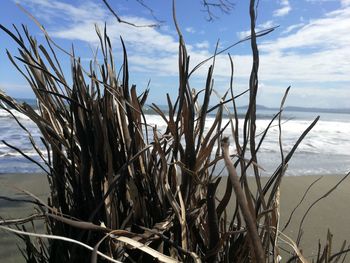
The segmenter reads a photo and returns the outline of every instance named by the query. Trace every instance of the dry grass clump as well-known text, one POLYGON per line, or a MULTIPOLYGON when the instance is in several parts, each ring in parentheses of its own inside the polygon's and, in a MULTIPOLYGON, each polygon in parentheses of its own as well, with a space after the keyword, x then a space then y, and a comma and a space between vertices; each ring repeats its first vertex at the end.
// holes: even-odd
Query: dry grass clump
MULTIPOLYGON (((151 261, 170 262, 280 262, 279 243, 284 242, 290 246, 291 262, 307 262, 295 243, 279 230, 279 187, 288 163, 300 142, 317 122, 318 118, 303 132, 290 152, 284 157, 281 143, 281 163, 265 185, 261 185, 257 154, 274 119, 280 118, 285 97, 281 104, 281 111, 277 113, 260 138, 256 142, 256 97, 258 85, 259 56, 255 38, 268 32, 255 33, 254 1, 251 1, 251 43, 253 54, 253 63, 249 86, 249 105, 244 122, 243 134, 239 134, 233 82, 233 64, 230 57, 232 74, 230 89, 216 106, 211 107, 209 102, 213 92, 213 70, 215 66, 215 55, 208 70, 206 86, 196 94, 190 89, 190 77, 199 66, 190 71, 189 57, 179 28, 179 81, 178 98, 174 100, 167 96, 168 109, 166 114, 155 105, 151 108, 162 117, 167 126, 163 133, 148 124, 144 111, 148 90, 138 95, 135 85, 130 85, 127 54, 123 41, 123 63, 121 73, 117 69, 112 56, 112 47, 106 32, 98 33, 104 63, 85 71, 78 58, 71 54, 72 82, 65 78, 55 52, 52 40, 47 36, 48 49, 36 42, 24 27, 24 36, 15 28, 17 35, 1 26, 18 44, 20 56, 15 59, 8 53, 10 59, 27 80, 36 95, 39 111, 35 111, 27 104, 20 104, 4 93, 0 92, 0 100, 28 117, 36 123, 42 134, 42 140, 47 152, 47 159, 28 132, 33 146, 42 158, 42 163, 35 162, 46 172, 50 187, 50 197, 46 203, 31 195, 38 208, 36 214, 24 219, 1 221, 1 228, 18 233, 25 241, 27 246, 26 255, 28 262, 68 262, 103 261, 102 257, 113 262, 147 262, 151 261), (47 235, 26 232, 19 226, 32 220, 44 220, 47 227, 47 235), (237 156, 230 155, 227 139, 223 139, 223 131, 230 128, 237 156), (252 192, 246 178, 248 167, 253 170, 258 191, 252 192), (226 181, 225 191, 222 199, 218 200, 216 190, 221 179, 226 181), (207 114, 216 110, 215 121, 209 129, 205 129, 207 114), (234 110, 228 123, 223 123, 223 113, 230 106, 234 110), (220 164, 225 163, 228 176, 217 176, 220 164), (227 217, 228 205, 232 202, 236 203, 232 218, 227 217), (17 225, 17 229, 9 228, 4 225, 17 225), (30 239, 27 235, 35 235, 36 239, 30 239), (24 70, 19 66, 18 61, 24 66, 24 70)), ((328 245, 322 252, 316 262, 330 262, 341 258, 341 254, 331 254, 328 245)))

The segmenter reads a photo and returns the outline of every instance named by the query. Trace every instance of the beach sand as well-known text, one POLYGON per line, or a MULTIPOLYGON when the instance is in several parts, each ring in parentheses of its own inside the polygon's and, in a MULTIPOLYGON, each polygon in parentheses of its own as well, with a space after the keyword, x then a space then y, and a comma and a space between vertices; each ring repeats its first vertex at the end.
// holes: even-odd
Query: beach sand
MULTIPOLYGON (((41 174, 0 174, 0 195, 3 196, 20 199, 30 199, 14 187, 32 192, 41 199, 46 202, 48 196, 49 188, 46 176, 41 174)), ((16 244, 23 248, 23 242, 13 234, 0 230, 0 262, 17 263, 25 261, 16 244)), ((12 219, 20 217, 24 217, 32 214, 36 211, 33 210, 34 205, 21 202, 13 202, 0 199, 0 218, 8 219, 12 219)), ((42 224, 37 224, 37 232, 44 233, 44 230, 42 224)), ((31 226, 26 223, 26 228, 28 225, 28 230, 31 230, 31 226)))
MULTIPOLYGON (((305 219, 302 227, 303 231, 303 235, 300 244, 304 256, 311 261, 313 257, 317 256, 318 246, 319 239, 323 247, 326 243, 327 234, 328 228, 333 235, 332 252, 338 252, 343 244, 344 240, 350 241, 350 211, 349 207, 350 199, 350 177, 344 181, 328 196, 313 206, 305 219)), ((292 211, 299 203, 308 187, 321 176, 287 176, 283 178, 280 191, 280 230, 282 230, 289 218, 292 211)), ((329 191, 335 185, 345 176, 332 176, 328 175, 322 177, 308 192, 304 200, 294 213, 291 221, 289 225, 283 233, 290 237, 294 241, 296 241, 301 220, 305 213, 312 203, 329 191)), ((256 188, 255 179, 249 177, 249 185, 254 193, 256 188)), ((219 193, 224 192, 222 181, 219 189, 219 193)), ((263 186, 269 178, 262 178, 262 184, 263 186)), ((282 247, 292 249, 284 244, 282 247)), ((234 205, 230 210, 234 210, 234 205)), ((282 250, 283 257, 285 255, 282 250)))
MULTIPOLYGON (((301 244, 304 254, 308 258, 316 255, 318 246, 318 240, 320 239, 322 244, 325 244, 328 228, 333 235, 333 252, 337 252, 345 239, 350 240, 350 178, 347 178, 335 191, 315 205, 304 222, 303 228, 304 232, 301 244)), ((46 201, 48 190, 48 186, 46 176, 35 174, 0 174, 0 195, 11 197, 23 197, 23 195, 10 188, 9 184, 32 192, 41 198, 46 201)), ((309 185, 320 176, 294 176, 284 178, 281 187, 281 221, 280 226, 283 227, 290 214, 294 207, 298 204, 309 185)), ((314 185, 306 196, 305 200, 295 212, 289 227, 283 232, 295 240, 297 235, 299 224, 302 217, 309 206, 316 200, 324 194, 340 180, 343 176, 324 176, 324 177, 314 185)), ((2 262, 24 262, 16 246, 17 238, 13 235, 0 231, 0 258, 2 262)), ((33 212, 32 205, 26 205, 8 201, 0 200, 0 217, 5 218, 12 218, 29 215, 33 212)), ((262 178, 262 183, 266 182, 266 178, 262 178)), ((222 193, 223 189, 221 186, 218 190, 222 193)), ((38 233, 44 230, 39 228, 38 233)), ((222 181, 226 181, 224 177, 222 181)))

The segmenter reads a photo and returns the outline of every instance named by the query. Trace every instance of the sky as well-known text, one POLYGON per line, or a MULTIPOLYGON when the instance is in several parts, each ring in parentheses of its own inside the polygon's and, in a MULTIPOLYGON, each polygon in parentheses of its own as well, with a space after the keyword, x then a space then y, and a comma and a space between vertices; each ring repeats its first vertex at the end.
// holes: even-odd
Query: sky
MULTIPOLYGON (((278 107, 286 87, 291 86, 291 91, 286 104, 292 106, 331 108, 350 108, 350 0, 260 0, 257 12, 257 31, 278 26, 271 34, 258 39, 260 58, 258 104, 271 107, 278 107)), ((106 7, 101 0, 2 0, 2 7, 0 11, 0 24, 12 30, 12 23, 19 27, 24 24, 37 41, 45 46, 44 36, 36 24, 22 11, 17 7, 16 2, 32 14, 46 29, 54 41, 69 52, 74 44, 75 53, 87 66, 98 46, 98 39, 95 30, 95 24, 102 29, 105 23, 113 46, 113 53, 117 65, 121 65, 123 58, 121 50, 120 36, 125 42, 128 54, 131 83, 136 84, 139 94, 145 89, 150 80, 150 95, 147 103, 166 104, 166 92, 176 99, 178 89, 177 64, 178 39, 172 18, 171 0, 143 0, 153 10, 153 14, 136 0, 108 0, 110 4, 124 20, 140 25, 147 25, 158 23, 153 16, 162 21, 159 28, 143 27, 134 27, 119 23, 106 7)), ((235 4, 229 15, 213 9, 217 18, 209 22, 200 0, 176 0, 177 19, 184 37, 190 59, 190 69, 199 62, 213 55, 217 43, 220 50, 249 35, 249 1, 231 0, 235 4)), ((234 63, 234 92, 237 94, 248 88, 248 84, 252 58, 249 42, 244 42, 217 56, 215 64, 213 101, 215 102, 229 88, 231 71, 228 53, 232 56, 234 63)), ((18 55, 16 43, 1 30, 0 35, 0 88, 9 95, 18 98, 32 98, 33 94, 24 79, 9 61, 6 54, 7 49, 12 55, 18 55)), ((212 61, 208 61, 190 79, 191 88, 199 90, 204 88, 208 68, 212 61)), ((70 57, 62 52, 57 51, 58 58, 61 62, 68 79, 70 74, 70 57)), ((238 105, 247 105, 247 97, 243 97, 238 101, 238 105)))

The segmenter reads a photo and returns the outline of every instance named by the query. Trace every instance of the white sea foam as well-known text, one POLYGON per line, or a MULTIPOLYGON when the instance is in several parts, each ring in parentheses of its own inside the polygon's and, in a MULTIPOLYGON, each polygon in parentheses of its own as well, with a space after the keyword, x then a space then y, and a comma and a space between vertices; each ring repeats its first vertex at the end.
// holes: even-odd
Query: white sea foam
MULTIPOLYGON (((346 150, 350 148, 350 122, 330 121, 324 121, 320 120, 308 134, 300 145, 298 149, 303 152, 346 155, 350 155, 350 151, 346 150)), ((292 120, 282 123, 282 138, 284 150, 289 151, 304 131, 310 125, 312 121, 300 120, 292 120)), ((279 147, 278 143, 279 137, 279 132, 278 123, 276 120, 271 126, 261 147, 261 151, 272 152, 279 152, 279 147)), ((152 115, 146 115, 147 121, 149 124, 156 125, 160 132, 164 132, 166 128, 166 123, 160 116, 152 115)), ((258 135, 266 129, 270 121, 268 120, 257 120, 256 125, 258 135)), ((206 122, 206 130, 207 132, 214 121, 214 117, 209 117, 206 122)), ((239 132, 242 136, 243 130, 243 125, 244 119, 239 119, 239 132)), ((232 134, 229 126, 224 133, 224 134, 228 136, 232 134)), ((221 123, 225 124, 230 120, 225 117, 221 123)), ((259 135, 257 141, 260 139, 259 135)))
MULTIPOLYGON (((291 175, 310 174, 343 174, 350 169, 350 126, 350 121, 332 120, 323 120, 322 117, 301 143, 291 161, 288 169, 287 174, 291 175)), ((4 110, 0 110, 0 141, 3 140, 23 150, 29 156, 34 158, 37 154, 33 149, 29 141, 28 134, 21 129, 11 115, 4 110)), ((270 128, 259 151, 259 164, 270 174, 274 171, 280 162, 279 135, 278 121, 275 121, 270 128)), ((283 148, 285 155, 289 152, 304 130, 311 124, 312 120, 297 119, 287 121, 282 123, 282 134, 283 148)), ((0 142, 0 173, 20 169, 23 158, 20 154, 0 142), (15 167, 11 168, 15 160, 19 160, 15 167)), ((26 116, 15 111, 12 112, 19 118, 32 134, 39 147, 43 149, 40 139, 40 132, 33 122, 30 121, 26 116)), ((156 127, 159 133, 164 133, 167 126, 166 123, 159 115, 146 115, 147 124, 156 127)), ((256 134, 261 134, 269 124, 270 120, 264 119, 258 119, 256 123, 257 129, 256 134)), ((231 137, 231 144, 230 149, 232 153, 236 152, 232 137, 232 132, 229 125, 223 135, 231 137)), ((216 118, 208 116, 205 126, 206 133, 209 129, 216 118)), ((239 128, 240 140, 242 141, 244 119, 239 119, 239 128)), ((230 120, 224 117, 222 121, 222 127, 230 120)), ((24 171, 28 170, 28 162, 23 167, 24 171)), ((152 133, 150 128, 149 140, 152 140, 152 133)), ((260 140, 261 136, 257 136, 256 141, 260 140)), ((46 150, 42 152, 46 155, 46 150)))
POLYGON ((16 110, 11 109, 10 111, 12 113, 5 111, 7 110, 0 109, 0 118, 12 118, 12 116, 11 113, 14 115, 17 119, 22 120, 30 120, 30 118, 25 115, 22 113, 21 113, 16 110))
MULTIPOLYGON (((0 158, 7 157, 11 158, 12 157, 21 157, 22 155, 21 153, 14 151, 8 151, 4 153, 0 153, 0 158)), ((34 157, 38 156, 38 153, 34 150, 26 150, 22 151, 24 154, 30 157, 34 157)), ((47 155, 47 152, 43 149, 41 151, 44 157, 48 156, 47 155)))

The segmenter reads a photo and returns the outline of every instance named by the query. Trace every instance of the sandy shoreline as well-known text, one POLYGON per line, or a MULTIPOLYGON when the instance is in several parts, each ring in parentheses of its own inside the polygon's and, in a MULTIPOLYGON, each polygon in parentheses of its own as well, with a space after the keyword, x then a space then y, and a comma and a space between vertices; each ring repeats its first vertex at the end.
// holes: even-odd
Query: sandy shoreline
MULTIPOLYGON (((300 245, 303 251, 305 257, 310 259, 315 256, 317 256, 318 242, 320 239, 322 246, 325 244, 328 228, 333 235, 332 252, 338 252, 344 240, 350 241, 350 212, 349 208, 350 196, 350 176, 334 191, 327 197, 318 202, 309 212, 303 223, 303 235, 300 245)), ((322 177, 308 192, 304 200, 294 213, 291 222, 284 232, 287 235, 295 241, 297 236, 300 223, 303 216, 312 203, 329 191, 334 186, 345 176, 334 175, 334 176, 327 175, 325 176, 290 176, 284 177, 281 185, 280 196, 280 214, 281 218, 280 223, 280 231, 284 227, 293 209, 298 205, 309 185, 319 178, 322 177)), ((254 191, 255 187, 254 179, 250 178, 250 186, 254 191)), ((262 185, 266 184, 267 178, 262 178, 262 185)), ((220 193, 224 190, 220 188, 220 193)))
MULTIPOLYGON (((337 189, 326 198, 313 207, 305 221, 303 226, 304 232, 303 238, 301 242, 301 246, 306 257, 314 255, 317 251, 319 238, 324 245, 328 228, 333 235, 333 252, 338 251, 342 243, 345 239, 350 240, 350 211, 349 207, 350 197, 350 178, 347 178, 337 189)), ((33 192, 45 201, 48 193, 48 186, 46 176, 38 174, 0 174, 0 195, 19 198, 21 195, 9 186, 12 185, 33 192)), ((308 186, 320 176, 290 176, 283 179, 281 190, 281 227, 283 227, 293 209, 299 202, 308 186)), ((337 183, 343 176, 331 176, 327 175, 317 182, 311 189, 303 202, 295 212, 291 223, 284 233, 291 237, 295 240, 299 225, 301 219, 308 207, 337 183)), ((24 262, 15 245, 16 238, 10 234, 0 233, 0 258, 6 262, 24 262)), ((32 211, 32 206, 30 205, 0 200, 0 216, 4 218, 14 218, 14 217, 30 215, 32 211)), ((267 178, 262 178, 263 184, 267 178)))

